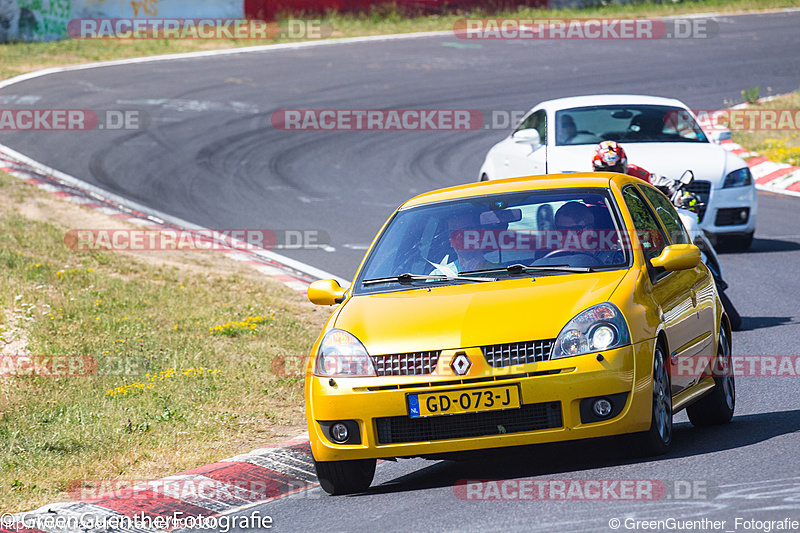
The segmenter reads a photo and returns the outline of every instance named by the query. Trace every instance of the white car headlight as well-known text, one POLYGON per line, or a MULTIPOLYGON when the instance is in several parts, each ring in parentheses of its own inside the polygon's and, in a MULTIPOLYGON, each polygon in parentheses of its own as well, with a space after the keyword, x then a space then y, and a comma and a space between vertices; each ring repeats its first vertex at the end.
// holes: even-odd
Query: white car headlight
POLYGON ((315 374, 320 376, 331 377, 377 376, 371 359, 365 347, 355 336, 344 330, 332 329, 323 338, 318 351, 315 364, 315 374))
POLYGON ((555 359, 580 355, 615 348, 629 344, 630 340, 628 328, 623 316, 616 306, 607 302, 592 307, 580 313, 565 326, 557 337, 551 352, 551 359, 555 359))
POLYGON ((722 188, 727 188, 747 186, 752 184, 752 175, 750 170, 747 166, 730 172, 726 177, 722 188))

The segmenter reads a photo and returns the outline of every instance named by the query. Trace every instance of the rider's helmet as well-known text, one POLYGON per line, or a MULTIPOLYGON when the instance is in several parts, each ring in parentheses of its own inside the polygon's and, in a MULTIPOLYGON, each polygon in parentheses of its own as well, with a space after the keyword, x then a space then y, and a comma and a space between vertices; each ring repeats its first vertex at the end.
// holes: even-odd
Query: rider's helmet
POLYGON ((627 174, 628 164, 626 154, 622 147, 616 141, 603 141, 595 147, 593 159, 593 166, 595 171, 615 172, 627 174))

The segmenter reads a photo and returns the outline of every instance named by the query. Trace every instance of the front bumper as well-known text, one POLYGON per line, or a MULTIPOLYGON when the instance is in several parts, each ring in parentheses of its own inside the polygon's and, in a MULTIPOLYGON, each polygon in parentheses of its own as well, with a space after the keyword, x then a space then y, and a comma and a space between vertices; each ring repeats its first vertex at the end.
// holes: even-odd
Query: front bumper
POLYGON ((443 351, 437 369, 447 368, 456 353, 466 353, 474 363, 465 377, 438 375, 330 379, 311 375, 306 375, 306 413, 313 456, 319 461, 425 456, 473 450, 580 439, 643 431, 650 427, 652 400, 652 368, 653 340, 605 352, 601 361, 594 354, 503 368, 488 367, 479 348, 443 351), (416 418, 409 417, 408 394, 468 390, 504 385, 519 385, 521 405, 520 409, 416 418), (326 429, 331 423, 340 420, 357 425, 359 432, 358 444, 335 444, 326 429), (609 418, 602 420, 588 420, 585 398, 610 397, 617 404, 609 418))
POLYGON ((757 214, 757 194, 754 186, 746 186, 744 187, 722 188, 712 188, 709 193, 706 210, 700 225, 701 229, 708 234, 717 235, 744 235, 751 234, 755 231, 757 214), (741 217, 742 212, 746 212, 746 218, 741 217))

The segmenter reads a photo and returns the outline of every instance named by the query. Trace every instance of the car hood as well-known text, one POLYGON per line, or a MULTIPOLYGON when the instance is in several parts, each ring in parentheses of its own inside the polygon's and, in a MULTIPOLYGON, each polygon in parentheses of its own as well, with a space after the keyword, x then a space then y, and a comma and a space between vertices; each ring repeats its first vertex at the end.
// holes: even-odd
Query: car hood
MULTIPOLYGON (((629 163, 643 168, 652 173, 677 180, 685 170, 692 170, 696 180, 705 180, 721 186, 721 181, 728 172, 746 165, 742 160, 715 144, 699 143, 621 143, 626 153, 629 163)), ((548 155, 548 173, 573 172, 586 172, 594 170, 591 163, 595 145, 550 147, 548 155)))
POLYGON ((533 279, 529 277, 493 282, 425 288, 414 290, 351 297, 340 309, 334 327, 346 330, 355 335, 372 355, 474 347, 511 342, 554 339, 569 320, 588 307, 608 300, 628 270, 568 275, 546 275, 533 279))

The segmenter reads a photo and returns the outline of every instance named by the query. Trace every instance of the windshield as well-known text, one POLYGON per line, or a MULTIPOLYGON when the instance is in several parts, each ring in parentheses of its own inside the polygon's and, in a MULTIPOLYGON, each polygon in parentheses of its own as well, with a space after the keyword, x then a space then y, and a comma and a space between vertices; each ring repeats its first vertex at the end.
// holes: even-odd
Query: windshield
POLYGON ((620 225, 610 194, 605 189, 571 189, 529 192, 478 197, 415 207, 398 211, 387 226, 367 259, 354 287, 356 294, 457 283, 474 283, 481 276, 499 279, 523 275, 556 275, 578 271, 584 272, 627 266, 630 255, 625 239, 620 238, 620 225))
POLYGON ((567 109, 556 112, 556 145, 575 145, 596 144, 606 140, 610 140, 627 143, 664 142, 708 142, 706 136, 691 114, 683 108, 667 106, 641 105, 610 105, 567 109))

